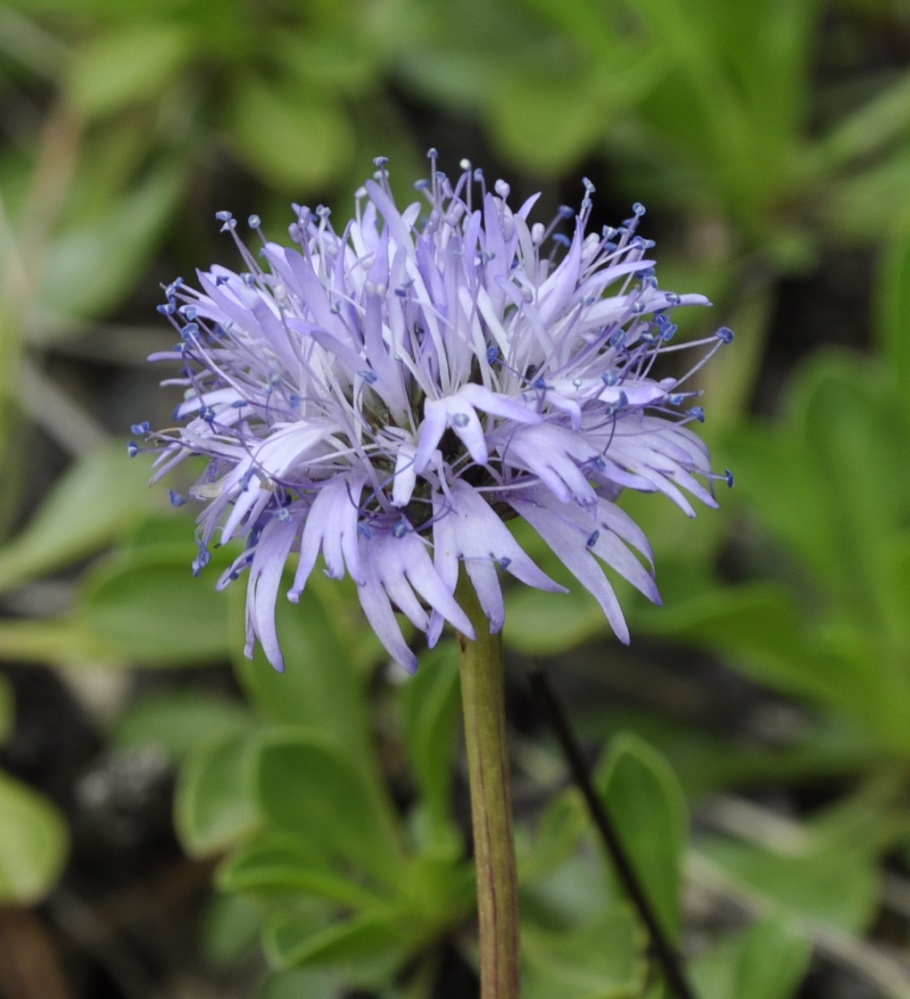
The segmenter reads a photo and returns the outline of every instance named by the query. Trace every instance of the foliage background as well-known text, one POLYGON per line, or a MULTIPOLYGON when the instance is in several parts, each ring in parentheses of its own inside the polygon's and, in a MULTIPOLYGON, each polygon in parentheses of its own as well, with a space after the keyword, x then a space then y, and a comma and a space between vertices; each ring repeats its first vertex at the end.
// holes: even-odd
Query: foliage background
POLYGON ((543 189, 541 216, 579 200, 582 175, 594 180, 599 221, 617 223, 637 199, 647 204, 664 286, 708 293, 714 313, 685 317, 688 336, 732 325, 738 338, 703 374, 709 443, 738 486, 692 523, 646 496, 627 505, 653 538, 665 607, 656 610, 623 593, 635 638, 629 651, 610 641, 598 610, 583 599, 512 592, 507 637, 522 869, 527 995, 574 999, 661 994, 643 956, 641 933, 605 869, 564 767, 525 691, 528 659, 543 659, 598 765, 597 774, 670 930, 684 946, 703 997, 908 996, 910 688, 910 10, 904 0, 776 0, 745 6, 694 0, 274 0, 258 3, 169 0, 145 7, 109 0, 15 0, 0 6, 0 732, 0 994, 21 996, 304 995, 460 996, 472 989, 471 904, 451 662, 444 647, 407 686, 388 673, 342 587, 321 584, 283 626, 301 667, 282 681, 236 655, 241 592, 224 597, 190 576, 192 522, 146 489, 147 466, 124 457, 130 423, 167 424, 171 404, 144 359, 172 339, 154 310, 162 283, 233 254, 214 224, 214 211, 256 212, 279 238, 292 201, 329 204, 342 219, 375 154, 388 155, 402 197, 434 145, 451 171, 464 156, 523 195, 543 189), (312 807, 294 811, 294 788, 312 807))

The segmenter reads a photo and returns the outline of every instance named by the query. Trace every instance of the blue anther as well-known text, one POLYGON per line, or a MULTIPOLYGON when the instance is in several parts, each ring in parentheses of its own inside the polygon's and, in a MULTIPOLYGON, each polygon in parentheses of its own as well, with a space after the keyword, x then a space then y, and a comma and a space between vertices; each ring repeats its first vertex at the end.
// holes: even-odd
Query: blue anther
POLYGON ((730 469, 726 469, 723 477, 727 483, 728 487, 732 488, 734 484, 734 475, 730 469))
POLYGON ((248 217, 248 224, 250 228, 255 230, 259 228, 261 224, 261 219, 257 214, 253 214, 248 217))
POLYGON ((703 407, 699 406, 695 406, 688 410, 688 414, 699 422, 704 422, 705 418, 705 413, 703 407))
POLYGON ((646 209, 644 205, 639 202, 637 202, 632 205, 633 212, 636 216, 640 217, 646 214, 646 209))
POLYGON ((619 380, 618 374, 613 371, 609 370, 602 373, 601 379, 605 386, 610 387, 615 386, 619 380))
POLYGON ((600 531, 595 529, 588 537, 586 541, 586 549, 592 549, 596 545, 600 535, 600 531))
POLYGON ((358 372, 360 377, 369 384, 373 384, 379 379, 376 373, 367 369, 365 369, 358 372))
POLYGON ((512 561, 512 559, 506 556, 501 556, 497 561, 499 568, 504 571, 507 570, 512 561))
POLYGON ((492 365, 498 361, 500 357, 500 352, 499 348, 495 346, 492 346, 487 349, 486 354, 487 362, 492 365))
POLYGON ((734 338, 734 334, 732 330, 725 326, 722 326, 716 331, 715 336, 724 343, 728 344, 732 342, 734 338))
POLYGON ((141 450, 137 444, 133 441, 129 441, 127 447, 129 457, 135 457, 141 450))
POLYGON ((453 425, 460 428, 467 426, 470 422, 470 418, 468 414, 464 413, 456 413, 452 418, 453 425))
POLYGON ((140 435, 147 435, 150 431, 150 425, 149 421, 143 421, 140 423, 131 425, 131 432, 140 435))
POLYGON ((169 493, 170 502, 173 507, 178 508, 184 505, 187 501, 185 496, 170 488, 169 493))
POLYGON ((396 523, 392 529, 392 533, 395 538, 399 539, 405 536, 412 529, 406 520, 402 519, 396 523))
POLYGON ((369 524, 363 521, 359 521, 356 529, 358 533, 367 540, 371 540, 375 534, 369 524))

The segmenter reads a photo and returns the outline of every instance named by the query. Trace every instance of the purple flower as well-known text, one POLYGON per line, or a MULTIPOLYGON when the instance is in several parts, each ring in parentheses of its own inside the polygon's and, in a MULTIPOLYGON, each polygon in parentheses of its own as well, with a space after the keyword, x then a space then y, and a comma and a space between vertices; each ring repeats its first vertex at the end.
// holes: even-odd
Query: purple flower
MULTIPOLYGON (((320 557, 330 578, 353 577, 364 613, 392 657, 412 671, 418 662, 399 629, 399 611, 435 644, 446 621, 473 638, 472 625, 454 597, 460 564, 464 565, 494 632, 503 626, 502 572, 540 590, 563 590, 525 554, 504 523, 524 517, 600 604, 618 638, 628 641, 627 627, 602 563, 657 602, 649 540, 615 501, 623 489, 664 493, 691 516, 688 494, 714 507, 708 450, 687 424, 704 417, 683 380, 652 374, 657 356, 674 351, 673 306, 710 304, 701 294, 679 295, 658 289, 649 242, 635 233, 643 207, 617 229, 587 233, 593 187, 588 181, 578 214, 564 208, 550 227, 530 219, 536 196, 511 209, 507 183, 488 185, 468 163, 454 183, 438 169, 431 150, 431 179, 418 185, 426 202, 396 207, 382 158, 376 175, 357 193, 355 217, 338 233, 325 209, 296 206, 291 248, 266 241, 256 257, 238 240, 230 213, 217 216, 239 247, 246 270, 239 273, 217 265, 198 275, 199 291, 177 279, 160 307, 181 333, 175 349, 151 358, 180 362, 185 398, 175 411, 180 429, 149 435, 164 446, 156 459, 157 479, 189 455, 205 455, 209 465, 190 495, 206 504, 198 520, 197 572, 207 563, 210 545, 243 536, 248 546, 218 583, 222 588, 248 569, 247 655, 257 637, 276 669, 285 668, 273 618, 283 570, 291 553, 300 553, 289 599, 297 601, 320 557)), ((709 354, 732 337, 724 328, 708 340, 709 354)))

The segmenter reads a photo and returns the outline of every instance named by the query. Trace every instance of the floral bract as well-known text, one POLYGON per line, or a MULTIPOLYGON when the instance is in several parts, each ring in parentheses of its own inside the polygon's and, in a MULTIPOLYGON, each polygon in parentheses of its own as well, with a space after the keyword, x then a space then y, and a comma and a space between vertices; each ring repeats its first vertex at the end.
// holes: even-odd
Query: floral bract
MULTIPOLYGON (((431 179, 419 185, 424 199, 400 210, 391 194, 384 159, 357 195, 355 218, 338 232, 325 209, 295 206, 294 249, 267 241, 255 257, 236 237, 246 269, 239 273, 217 265, 198 275, 199 289, 175 280, 161 309, 181 332, 178 346, 151 359, 179 362, 185 399, 176 410, 179 429, 148 434, 158 445, 157 478, 190 454, 208 457, 207 470, 190 495, 206 504, 198 522, 200 571, 214 544, 245 536, 248 546, 219 581, 223 587, 247 570, 247 655, 257 638, 276 669, 284 668, 273 612, 290 554, 300 553, 289 598, 296 601, 320 558, 330 578, 353 577, 365 615, 392 657, 411 670, 417 663, 395 616, 399 611, 434 644, 446 620, 472 638, 472 626, 453 595, 462 563, 494 631, 503 627, 502 573, 535 588, 561 590, 520 547, 504 522, 517 516, 527 521, 600 604, 617 637, 627 642, 628 632, 603 563, 656 602, 648 539, 615 501, 622 490, 660 491, 692 516, 688 495, 715 506, 707 448, 688 425, 703 416, 682 380, 652 375, 657 356, 676 349, 670 313, 676 305, 709 305, 703 295, 666 292, 657 286, 649 242, 635 234, 642 207, 619 228, 588 233, 592 187, 589 183, 578 213, 563 209, 550 227, 530 219, 536 197, 512 209, 502 180, 488 188, 481 173, 466 165, 454 183, 439 170, 431 151, 431 179)), ((710 352, 733 336, 724 328, 706 342, 710 352)), ((224 229, 235 234, 236 222, 228 213, 218 213, 224 229)))

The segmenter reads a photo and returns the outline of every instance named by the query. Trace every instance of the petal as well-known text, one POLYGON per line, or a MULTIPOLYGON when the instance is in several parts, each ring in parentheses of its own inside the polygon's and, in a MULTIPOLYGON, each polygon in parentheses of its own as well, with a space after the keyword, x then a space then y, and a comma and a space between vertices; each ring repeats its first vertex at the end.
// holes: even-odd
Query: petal
POLYGON ((249 576, 246 602, 247 640, 244 652, 248 658, 252 658, 254 638, 258 639, 268 660, 278 672, 284 672, 285 666, 278 639, 275 620, 275 603, 283 571, 299 526, 293 519, 283 520, 276 517, 269 520, 263 530, 256 547, 249 576))

